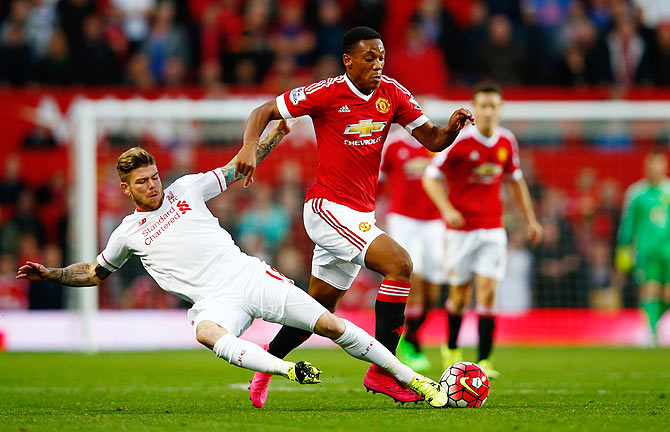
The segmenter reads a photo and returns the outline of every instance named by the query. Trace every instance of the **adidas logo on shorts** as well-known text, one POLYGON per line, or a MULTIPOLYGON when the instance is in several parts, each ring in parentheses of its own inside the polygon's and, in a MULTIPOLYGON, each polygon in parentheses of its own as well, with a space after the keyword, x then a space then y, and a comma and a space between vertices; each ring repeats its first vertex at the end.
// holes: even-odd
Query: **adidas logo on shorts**
POLYGON ((351 112, 348 106, 347 105, 343 105, 345 106, 340 107, 338 111, 340 113, 349 113, 351 112))

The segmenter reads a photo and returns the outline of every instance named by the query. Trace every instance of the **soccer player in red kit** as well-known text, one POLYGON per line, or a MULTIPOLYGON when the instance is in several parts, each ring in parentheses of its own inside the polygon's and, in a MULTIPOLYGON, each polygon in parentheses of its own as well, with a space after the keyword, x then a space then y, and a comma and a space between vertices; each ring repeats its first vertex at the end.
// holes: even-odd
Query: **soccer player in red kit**
POLYGON ((405 131, 399 130, 390 133, 383 151, 380 180, 385 184, 388 191, 389 202, 386 223, 389 235, 409 252, 413 264, 412 287, 409 295, 406 308, 405 332, 400 341, 397 351, 398 358, 416 370, 429 370, 430 363, 426 355, 422 352, 418 336, 419 330, 430 310, 438 303, 441 285, 445 282, 444 256, 446 228, 439 211, 422 187, 422 177, 434 154, 429 151, 405 131))
POLYGON ((450 286, 449 298, 446 306, 448 318, 448 347, 443 347, 442 354, 445 367, 462 360, 462 354, 456 345, 463 312, 471 297, 471 285, 473 281, 476 288, 476 306, 479 318, 479 364, 492 379, 500 374, 494 369, 489 358, 492 348, 495 322, 494 305, 496 288, 505 271, 507 239, 503 224, 503 207, 500 193, 503 178, 508 186, 527 223, 527 234, 529 242, 536 244, 540 242, 543 230, 536 218, 527 185, 520 170, 517 141, 511 131, 499 126, 502 106, 502 91, 499 85, 492 83, 481 83, 475 87, 473 97, 476 125, 464 129, 450 148, 434 157, 423 178, 424 188, 441 213, 448 226, 446 259, 448 282, 450 286))
MULTIPOLYGON (((403 328, 405 303, 410 290, 412 263, 408 253, 396 242, 375 225, 374 210, 382 148, 391 124, 395 122, 406 128, 423 146, 435 152, 445 149, 454 141, 462 128, 475 119, 467 109, 460 109, 453 113, 446 127, 440 128, 431 123, 409 91, 394 80, 382 74, 386 53, 379 34, 368 27, 355 27, 343 36, 343 59, 345 74, 291 90, 260 106, 252 112, 245 129, 243 146, 237 156, 237 171, 246 176, 245 186, 252 181, 256 165, 254 152, 261 133, 271 120, 286 119, 309 115, 313 121, 318 148, 318 165, 316 183, 308 189, 304 212, 304 227, 315 244, 309 293, 328 309, 334 312, 338 301, 351 285, 362 265, 384 276, 376 301, 376 338, 394 353, 403 328)), ((401 402, 416 401, 416 395, 381 369, 369 368, 364 380, 365 388, 386 394, 401 402)), ((281 358, 309 337, 309 333, 284 326, 269 345, 269 352, 281 358)), ((266 401, 270 375, 256 374, 249 388, 253 405, 260 408, 266 401)))

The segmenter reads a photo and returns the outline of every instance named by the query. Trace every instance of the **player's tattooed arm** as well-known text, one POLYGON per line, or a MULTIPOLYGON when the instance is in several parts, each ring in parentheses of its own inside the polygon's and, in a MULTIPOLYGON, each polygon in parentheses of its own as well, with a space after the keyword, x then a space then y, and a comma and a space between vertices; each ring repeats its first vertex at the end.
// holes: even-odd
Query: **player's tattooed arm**
MULTIPOLYGON (((292 125, 285 120, 280 120, 273 130, 266 136, 260 140, 256 148, 256 156, 257 166, 261 163, 279 143, 290 131, 292 125)), ((240 173, 235 178, 235 171, 237 159, 236 155, 230 162, 221 168, 227 187, 239 180, 244 178, 245 176, 240 173)))
POLYGON ((91 263, 76 263, 64 268, 48 268, 41 264, 32 262, 28 262, 19 268, 16 279, 42 280, 46 280, 63 285, 75 287, 82 287, 98 285, 112 273, 94 261, 91 263))

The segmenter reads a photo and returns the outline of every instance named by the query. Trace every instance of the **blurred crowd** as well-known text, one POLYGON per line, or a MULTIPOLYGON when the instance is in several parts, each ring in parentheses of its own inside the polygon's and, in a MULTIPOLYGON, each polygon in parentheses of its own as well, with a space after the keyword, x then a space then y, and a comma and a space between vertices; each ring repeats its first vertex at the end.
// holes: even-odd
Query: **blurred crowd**
MULTIPOLYGON (((506 224, 509 235, 508 271, 499 291, 498 305, 502 311, 523 310, 533 307, 593 307, 609 309, 636 305, 636 294, 629 281, 614 271, 612 259, 622 202, 622 185, 611 179, 601 178, 591 168, 584 168, 577 177, 574 188, 568 191, 544 186, 536 175, 530 158, 521 162, 545 233, 542 244, 532 250, 525 242, 525 225, 513 202, 506 196, 506 224)), ((60 267, 68 262, 67 239, 68 225, 66 184, 58 173, 46 185, 31 188, 16 174, 20 172, 17 159, 9 157, 0 182, 0 309, 49 309, 67 306, 63 288, 49 283, 15 280, 17 266, 27 260, 42 262, 51 267, 60 267)), ((272 184, 257 181, 249 188, 234 187, 208 202, 211 211, 245 252, 259 257, 280 270, 302 287, 308 287, 313 244, 303 231, 302 210, 306 185, 302 181, 300 164, 289 161, 282 164, 278 180, 272 184)), ((133 257, 124 267, 103 283, 100 289, 100 307, 105 308, 168 308, 185 306, 176 297, 166 295, 146 273, 137 258, 133 257)), ((104 245, 108 237, 125 216, 134 210, 132 204, 119 190, 117 175, 113 165, 107 165, 98 184, 100 244, 104 245)), ((363 271, 339 306, 345 307, 373 306, 379 281, 372 272, 363 271)), ((193 171, 192 167, 175 164, 172 171, 161 173, 166 186, 180 176, 193 171)), ((377 216, 380 227, 385 225, 385 196, 379 196, 377 216)))
POLYGON ((214 0, 0 0, 0 84, 12 86, 122 85, 140 89, 169 86, 200 85, 222 96, 230 86, 280 92, 304 83, 341 73, 341 36, 354 25, 367 25, 381 31, 388 53, 386 72, 417 93, 443 93, 449 86, 469 84, 488 77, 505 85, 528 84, 573 86, 610 84, 620 86, 670 84, 670 2, 663 0, 214 0))

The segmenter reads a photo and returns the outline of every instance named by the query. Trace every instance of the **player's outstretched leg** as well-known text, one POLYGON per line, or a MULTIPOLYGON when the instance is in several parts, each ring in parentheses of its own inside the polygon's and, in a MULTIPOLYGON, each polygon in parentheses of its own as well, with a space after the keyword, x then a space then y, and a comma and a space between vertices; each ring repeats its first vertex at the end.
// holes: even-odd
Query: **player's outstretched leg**
POLYGON ((292 381, 304 384, 312 384, 320 382, 319 377, 321 371, 307 362, 303 361, 296 363, 288 362, 271 355, 258 345, 254 343, 240 339, 231 334, 214 322, 205 320, 197 324, 196 337, 199 342, 211 349, 219 357, 238 367, 275 375, 281 375, 292 381))
MULTIPOLYGON (((432 407, 444 407, 447 402, 447 395, 445 390, 436 382, 417 373, 408 366, 400 362, 388 349, 366 332, 349 321, 338 318, 331 314, 324 314, 317 324, 315 331, 327 337, 331 337, 337 344, 353 357, 373 363, 379 368, 390 374, 398 381, 411 389, 417 396, 414 401, 425 399, 432 407), (340 326, 345 326, 338 338, 333 338, 340 330, 340 326)), ((383 387, 381 392, 391 397, 397 401, 403 403, 408 401, 404 391, 399 393, 395 391, 395 387, 383 387)))
MULTIPOLYGON (((306 341, 312 334, 312 332, 285 325, 280 330, 270 343, 265 349, 271 354, 279 358, 283 358, 290 352, 306 341)), ((312 276, 310 282, 309 291, 309 295, 332 313, 335 309, 338 301, 346 291, 339 290, 320 280, 312 276)), ((269 384, 273 375, 257 372, 252 379, 250 383, 250 398, 254 406, 260 408, 266 403, 269 388, 269 384)))

